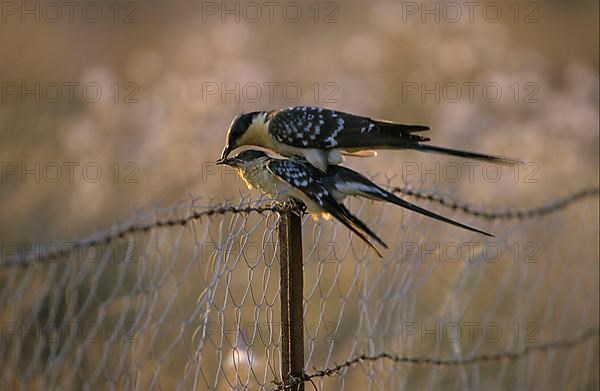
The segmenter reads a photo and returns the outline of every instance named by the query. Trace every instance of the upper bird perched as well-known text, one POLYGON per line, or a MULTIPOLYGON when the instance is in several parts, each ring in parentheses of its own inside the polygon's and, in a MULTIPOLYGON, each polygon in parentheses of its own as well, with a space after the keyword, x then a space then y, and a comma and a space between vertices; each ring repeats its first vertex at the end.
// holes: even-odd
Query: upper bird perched
POLYGON ((465 158, 481 160, 501 164, 514 164, 519 162, 513 159, 423 144, 431 139, 415 133, 428 130, 428 126, 400 124, 312 106, 297 106, 279 110, 267 111, 257 111, 239 115, 232 122, 228 131, 226 145, 220 158, 226 158, 236 148, 248 145, 264 147, 284 156, 302 156, 313 165, 325 173, 329 164, 339 164, 343 161, 342 154, 355 154, 376 149, 410 149, 441 153, 465 158))

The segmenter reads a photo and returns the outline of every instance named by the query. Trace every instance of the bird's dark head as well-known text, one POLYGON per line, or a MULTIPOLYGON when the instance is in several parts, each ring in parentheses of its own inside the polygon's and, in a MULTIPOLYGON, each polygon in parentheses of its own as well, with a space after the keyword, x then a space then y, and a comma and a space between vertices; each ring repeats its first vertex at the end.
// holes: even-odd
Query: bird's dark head
POLYGON ((256 112, 243 113, 234 118, 229 128, 226 139, 226 145, 222 152, 221 159, 225 159, 234 149, 244 145, 251 144, 250 140, 246 140, 249 138, 248 132, 251 127, 259 115, 265 116, 266 112, 262 111, 254 111, 256 112))
POLYGON ((247 165, 255 163, 259 159, 268 158, 268 155, 262 151, 249 149, 241 152, 231 158, 223 158, 218 160, 217 163, 219 165, 227 165, 236 168, 242 168, 247 165))

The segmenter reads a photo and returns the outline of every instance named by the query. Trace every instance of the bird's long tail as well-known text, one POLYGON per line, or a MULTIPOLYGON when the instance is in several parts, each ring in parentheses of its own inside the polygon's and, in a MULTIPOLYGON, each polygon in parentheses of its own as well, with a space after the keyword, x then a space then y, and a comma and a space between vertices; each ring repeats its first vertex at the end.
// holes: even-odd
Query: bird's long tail
POLYGON ((522 161, 516 159, 505 157, 472 152, 448 148, 425 144, 414 143, 405 144, 407 148, 421 151, 439 153, 469 159, 479 160, 502 165, 513 165, 523 163, 522 161))
POLYGON ((363 138, 356 138, 366 147, 376 149, 396 148, 417 150, 427 152, 431 152, 449 155, 469 159, 480 160, 493 163, 505 165, 512 165, 523 162, 512 158, 485 154, 454 149, 425 144, 424 142, 431 141, 429 137, 423 136, 417 133, 429 130, 429 127, 420 125, 407 125, 384 121, 377 121, 377 127, 378 131, 376 135, 367 139, 363 138))
POLYGON ((360 151, 382 149, 408 149, 426 152, 431 152, 464 158, 477 160, 504 165, 515 165, 523 162, 517 159, 449 148, 426 144, 430 139, 417 133, 430 129, 424 126, 396 124, 383 122, 378 122, 378 132, 370 137, 356 137, 344 140, 344 144, 341 149, 344 149, 345 154, 352 154, 360 151))
POLYGON ((372 186, 365 188, 360 194, 368 198, 380 201, 386 201, 424 215, 447 223, 461 228, 488 236, 493 237, 494 235, 476 228, 466 225, 446 217, 440 215, 418 206, 404 200, 376 185, 372 183, 372 186))

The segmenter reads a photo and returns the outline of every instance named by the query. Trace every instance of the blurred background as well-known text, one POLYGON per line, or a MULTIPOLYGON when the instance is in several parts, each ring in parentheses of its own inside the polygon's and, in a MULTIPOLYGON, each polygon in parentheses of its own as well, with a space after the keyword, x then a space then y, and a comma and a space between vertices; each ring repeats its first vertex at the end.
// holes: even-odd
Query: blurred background
POLYGON ((0 27, 2 101, 0 107, 0 152, 4 166, 0 194, 0 234, 7 240, 32 241, 81 236, 111 224, 116 219, 127 219, 135 208, 154 206, 191 195, 219 201, 236 195, 244 186, 234 175, 212 164, 221 152, 229 122, 240 112, 297 105, 318 105, 401 122, 431 125, 430 136, 435 144, 517 157, 535 164, 517 173, 503 167, 499 183, 483 180, 483 166, 473 169, 476 182, 463 180, 469 173, 461 160, 419 154, 382 152, 379 159, 351 160, 347 164, 367 172, 404 176, 404 181, 423 181, 469 195, 465 200, 496 207, 525 206, 598 181, 598 2, 584 1, 509 2, 479 3, 471 8, 458 3, 374 1, 365 2, 278 3, 273 6, 215 2, 159 1, 100 3, 82 2, 71 10, 63 4, 5 2, 0 27), (461 166, 462 178, 456 179, 454 162, 461 166), (424 178, 427 167, 437 173, 424 178))
MULTIPOLYGON (((3 2, 0 17, 0 162, 0 239, 27 248, 33 243, 83 238, 178 203, 204 205, 256 197, 231 170, 213 164, 222 151, 229 122, 241 112, 298 105, 317 105, 399 122, 429 125, 433 144, 519 158, 528 163, 517 168, 497 167, 436 155, 383 151, 375 159, 347 159, 347 164, 375 178, 377 183, 431 190, 485 209, 530 208, 598 184, 599 80, 598 2, 593 0, 528 2, 503 1, 466 3, 378 1, 244 3, 240 2, 172 2, 3 2)), ((26 338, 1 346, 0 361, 7 363, 0 385, 49 386, 65 381, 69 367, 76 375, 73 390, 83 385, 130 387, 134 377, 139 385, 192 388, 187 377, 196 363, 203 375, 202 387, 226 389, 238 384, 271 388, 278 371, 278 331, 265 343, 253 339, 246 351, 236 336, 240 320, 266 325, 277 321, 278 266, 272 245, 276 233, 275 217, 229 215, 196 222, 185 228, 161 228, 129 238, 146 251, 136 265, 61 264, 0 271, 0 319, 4 322, 86 320, 134 321, 142 342, 131 348, 106 344, 90 347, 82 361, 77 349, 63 348, 76 366, 58 365, 51 350, 26 338), (257 265, 205 250, 205 243, 219 244, 261 243, 257 265), (193 356, 204 304, 211 324, 229 331, 227 342, 213 329, 201 364, 193 356), (253 348, 256 354, 257 373, 238 367, 253 348), (107 346, 118 350, 109 357, 107 346)), ((493 232, 504 250, 534 242, 540 264, 530 265, 511 261, 490 263, 473 262, 463 253, 460 262, 440 265, 407 255, 402 243, 460 242, 483 239, 381 204, 351 202, 350 207, 391 245, 384 262, 374 258, 335 224, 304 221, 307 369, 331 366, 360 352, 389 350, 414 356, 456 357, 515 348, 507 331, 501 346, 466 343, 458 350, 453 344, 409 343, 399 337, 403 321, 497 321, 506 330, 516 321, 538 325, 542 342, 576 336, 588 326, 598 326, 598 206, 595 198, 562 214, 525 221, 490 222, 418 200, 420 204, 493 232), (336 243, 340 252, 327 262, 322 243, 336 243), (324 339, 335 331, 335 349, 324 339)), ((502 380, 507 388, 562 385, 580 389, 597 386, 599 377, 588 375, 598 363, 597 339, 594 348, 509 366, 441 371, 424 367, 404 375, 411 367, 381 364, 382 382, 361 370, 326 385, 335 390, 346 380, 348 388, 418 386, 485 389, 502 380)))

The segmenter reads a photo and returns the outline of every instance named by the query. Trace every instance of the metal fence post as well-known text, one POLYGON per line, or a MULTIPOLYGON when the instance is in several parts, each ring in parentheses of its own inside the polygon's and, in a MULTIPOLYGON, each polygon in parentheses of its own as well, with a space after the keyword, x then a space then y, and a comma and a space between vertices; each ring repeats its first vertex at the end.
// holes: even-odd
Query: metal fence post
MULTIPOLYGON (((293 210, 286 208, 284 212, 280 212, 279 227, 280 265, 281 336, 281 350, 282 376, 284 384, 292 377, 301 377, 304 372, 303 308, 303 269, 301 216, 293 210)), ((303 391, 305 384, 301 383, 288 388, 295 391, 303 391)))

